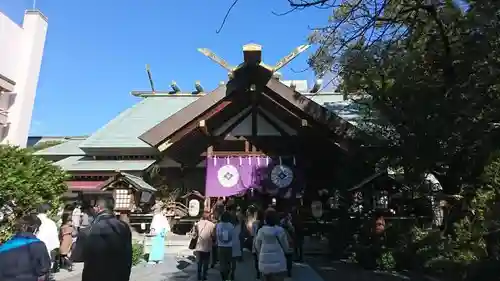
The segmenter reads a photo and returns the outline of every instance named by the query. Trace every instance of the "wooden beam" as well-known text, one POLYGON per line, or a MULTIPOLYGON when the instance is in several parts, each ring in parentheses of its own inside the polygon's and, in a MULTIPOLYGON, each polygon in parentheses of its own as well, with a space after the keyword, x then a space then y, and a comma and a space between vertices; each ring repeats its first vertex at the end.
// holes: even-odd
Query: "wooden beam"
POLYGON ((295 112, 286 107, 283 103, 281 103, 267 93, 261 93, 262 97, 264 97, 260 100, 264 100, 270 103, 273 103, 276 107, 285 112, 291 116, 295 117, 295 118, 299 119, 302 117, 295 112))
POLYGON ((224 137, 228 134, 235 128, 244 120, 251 114, 252 114, 252 112, 251 110, 244 114, 240 117, 232 124, 221 133, 220 136, 224 137))
POLYGON ((258 114, 266 121, 270 124, 279 132, 281 136, 290 136, 290 134, 289 134, 268 116, 263 112, 261 110, 257 110, 258 114))
POLYGON ((295 108, 305 113, 315 121, 326 126, 338 135, 344 137, 352 137, 347 135, 352 132, 365 136, 367 134, 333 113, 324 107, 311 100, 305 96, 297 92, 275 79, 269 79, 266 85, 268 90, 282 98, 295 108))
POLYGON ((203 121, 203 127, 207 128, 206 127, 205 119, 206 120, 210 119, 213 116, 229 106, 232 102, 228 100, 220 103, 218 105, 207 111, 199 117, 193 120, 186 126, 172 135, 170 139, 171 142, 175 142, 180 140, 188 134, 194 130, 198 128, 202 128, 202 126, 200 126, 200 122, 203 121))
POLYGON ((263 93, 263 98, 259 102, 263 109, 272 113, 279 119, 293 129, 297 130, 301 128, 301 117, 297 115, 275 101, 270 97, 263 93))
POLYGON ((210 93, 197 99, 197 100, 175 113, 141 135, 139 138, 152 146, 157 147, 162 142, 187 125, 205 112, 218 105, 223 101, 228 99, 235 92, 242 89, 246 89, 250 77, 244 76, 239 76, 231 80, 226 84, 220 86, 210 93))
POLYGON ((161 152, 165 151, 166 150, 175 143, 170 139, 168 139, 166 140, 158 146, 158 150, 161 152))
POLYGON ((211 136, 211 134, 208 130, 208 128, 207 128, 205 119, 203 119, 199 121, 199 129, 207 136, 211 136))

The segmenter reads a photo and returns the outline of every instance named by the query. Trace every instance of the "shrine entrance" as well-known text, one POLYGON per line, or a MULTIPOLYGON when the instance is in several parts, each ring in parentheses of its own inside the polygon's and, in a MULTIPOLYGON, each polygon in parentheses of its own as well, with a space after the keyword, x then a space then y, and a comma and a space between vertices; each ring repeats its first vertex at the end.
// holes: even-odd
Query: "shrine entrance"
POLYGON ((350 177, 346 176, 356 170, 362 150, 361 145, 365 140, 366 135, 355 127, 337 116, 292 87, 284 84, 276 74, 275 67, 270 67, 261 62, 261 48, 257 45, 244 46, 244 63, 230 71, 230 80, 213 91, 201 97, 170 117, 164 120, 140 136, 142 140, 161 151, 163 155, 176 161, 186 167, 192 167, 204 163, 206 178, 203 194, 207 197, 215 198, 225 196, 232 196, 261 203, 264 207, 273 203, 273 197, 278 208, 282 208, 300 205, 310 212, 311 202, 318 200, 323 189, 346 189, 357 182, 350 177))

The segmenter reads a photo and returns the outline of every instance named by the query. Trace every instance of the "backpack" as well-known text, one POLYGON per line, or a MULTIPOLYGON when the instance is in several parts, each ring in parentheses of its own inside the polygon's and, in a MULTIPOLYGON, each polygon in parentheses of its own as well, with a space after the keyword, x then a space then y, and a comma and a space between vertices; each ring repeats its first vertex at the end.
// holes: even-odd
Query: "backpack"
POLYGON ((218 238, 219 238, 220 241, 224 243, 228 243, 232 242, 232 233, 229 229, 223 228, 221 225, 221 232, 218 238))

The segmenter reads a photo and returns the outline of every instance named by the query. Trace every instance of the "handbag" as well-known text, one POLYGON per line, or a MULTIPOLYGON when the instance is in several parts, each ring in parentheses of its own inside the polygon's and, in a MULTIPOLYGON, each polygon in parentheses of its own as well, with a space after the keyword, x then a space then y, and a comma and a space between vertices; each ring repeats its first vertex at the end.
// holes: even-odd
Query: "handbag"
POLYGON ((190 233, 191 239, 188 246, 188 249, 193 250, 197 247, 196 246, 198 238, 197 224, 195 224, 191 230, 190 233))
POLYGON ((188 248, 188 249, 193 250, 196 248, 198 238, 196 237, 197 238, 192 238, 189 243, 188 248))

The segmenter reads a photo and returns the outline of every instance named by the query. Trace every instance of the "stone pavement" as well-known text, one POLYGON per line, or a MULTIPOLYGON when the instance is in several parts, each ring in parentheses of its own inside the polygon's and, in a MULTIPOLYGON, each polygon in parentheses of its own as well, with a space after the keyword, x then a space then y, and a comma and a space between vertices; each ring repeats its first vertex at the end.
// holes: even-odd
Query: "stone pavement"
MULTIPOLYGON (((173 246, 165 248, 166 252, 164 261, 162 264, 152 265, 146 263, 142 263, 132 268, 132 271, 130 281, 144 281, 146 280, 157 281, 170 280, 168 279, 164 279, 176 273, 182 272, 183 269, 193 263, 192 251, 187 249, 185 246, 173 246)), ((71 273, 65 270, 61 270, 59 273, 55 274, 55 281, 81 281, 81 274, 83 267, 82 263, 74 264, 74 269, 71 273)))
MULTIPOLYGON (((194 258, 189 250, 177 248, 178 249, 168 249, 176 247, 167 247, 168 251, 165 258, 164 263, 156 265, 143 264, 133 267, 130 281, 197 281, 196 270, 196 265, 194 258), (177 254, 172 253, 177 250, 177 254)), ((290 281, 324 281, 310 266, 305 264, 295 263, 293 269, 293 277, 290 281)), ((253 261, 250 253, 245 253, 245 258, 243 262, 238 264, 235 281, 255 281, 255 271, 253 267, 253 261)), ((81 281, 81 269, 71 273, 61 272, 56 277, 56 281, 81 281)), ((216 266, 216 269, 210 269, 208 273, 208 281, 220 281, 220 276, 216 266)))
MULTIPOLYGON (((244 252, 244 262, 238 263, 236 271, 235 281, 256 281, 256 273, 254 268, 253 259, 250 253, 244 252)), ((302 263, 294 263, 292 273, 292 278, 284 279, 290 281, 324 281, 309 265, 302 263)), ((197 281, 197 271, 196 264, 195 263, 185 268, 182 272, 189 277, 184 280, 191 281, 197 281)), ((208 281, 221 281, 220 274, 217 268, 214 269, 209 269, 208 276, 208 281)), ((159 279, 162 281, 176 281, 179 275, 174 275, 169 278, 165 279, 159 279)))
POLYGON ((365 270, 356 265, 344 261, 330 260, 324 256, 317 255, 319 256, 306 256, 305 259, 324 280, 358 281, 439 281, 439 280, 419 274, 410 272, 394 273, 365 270))

